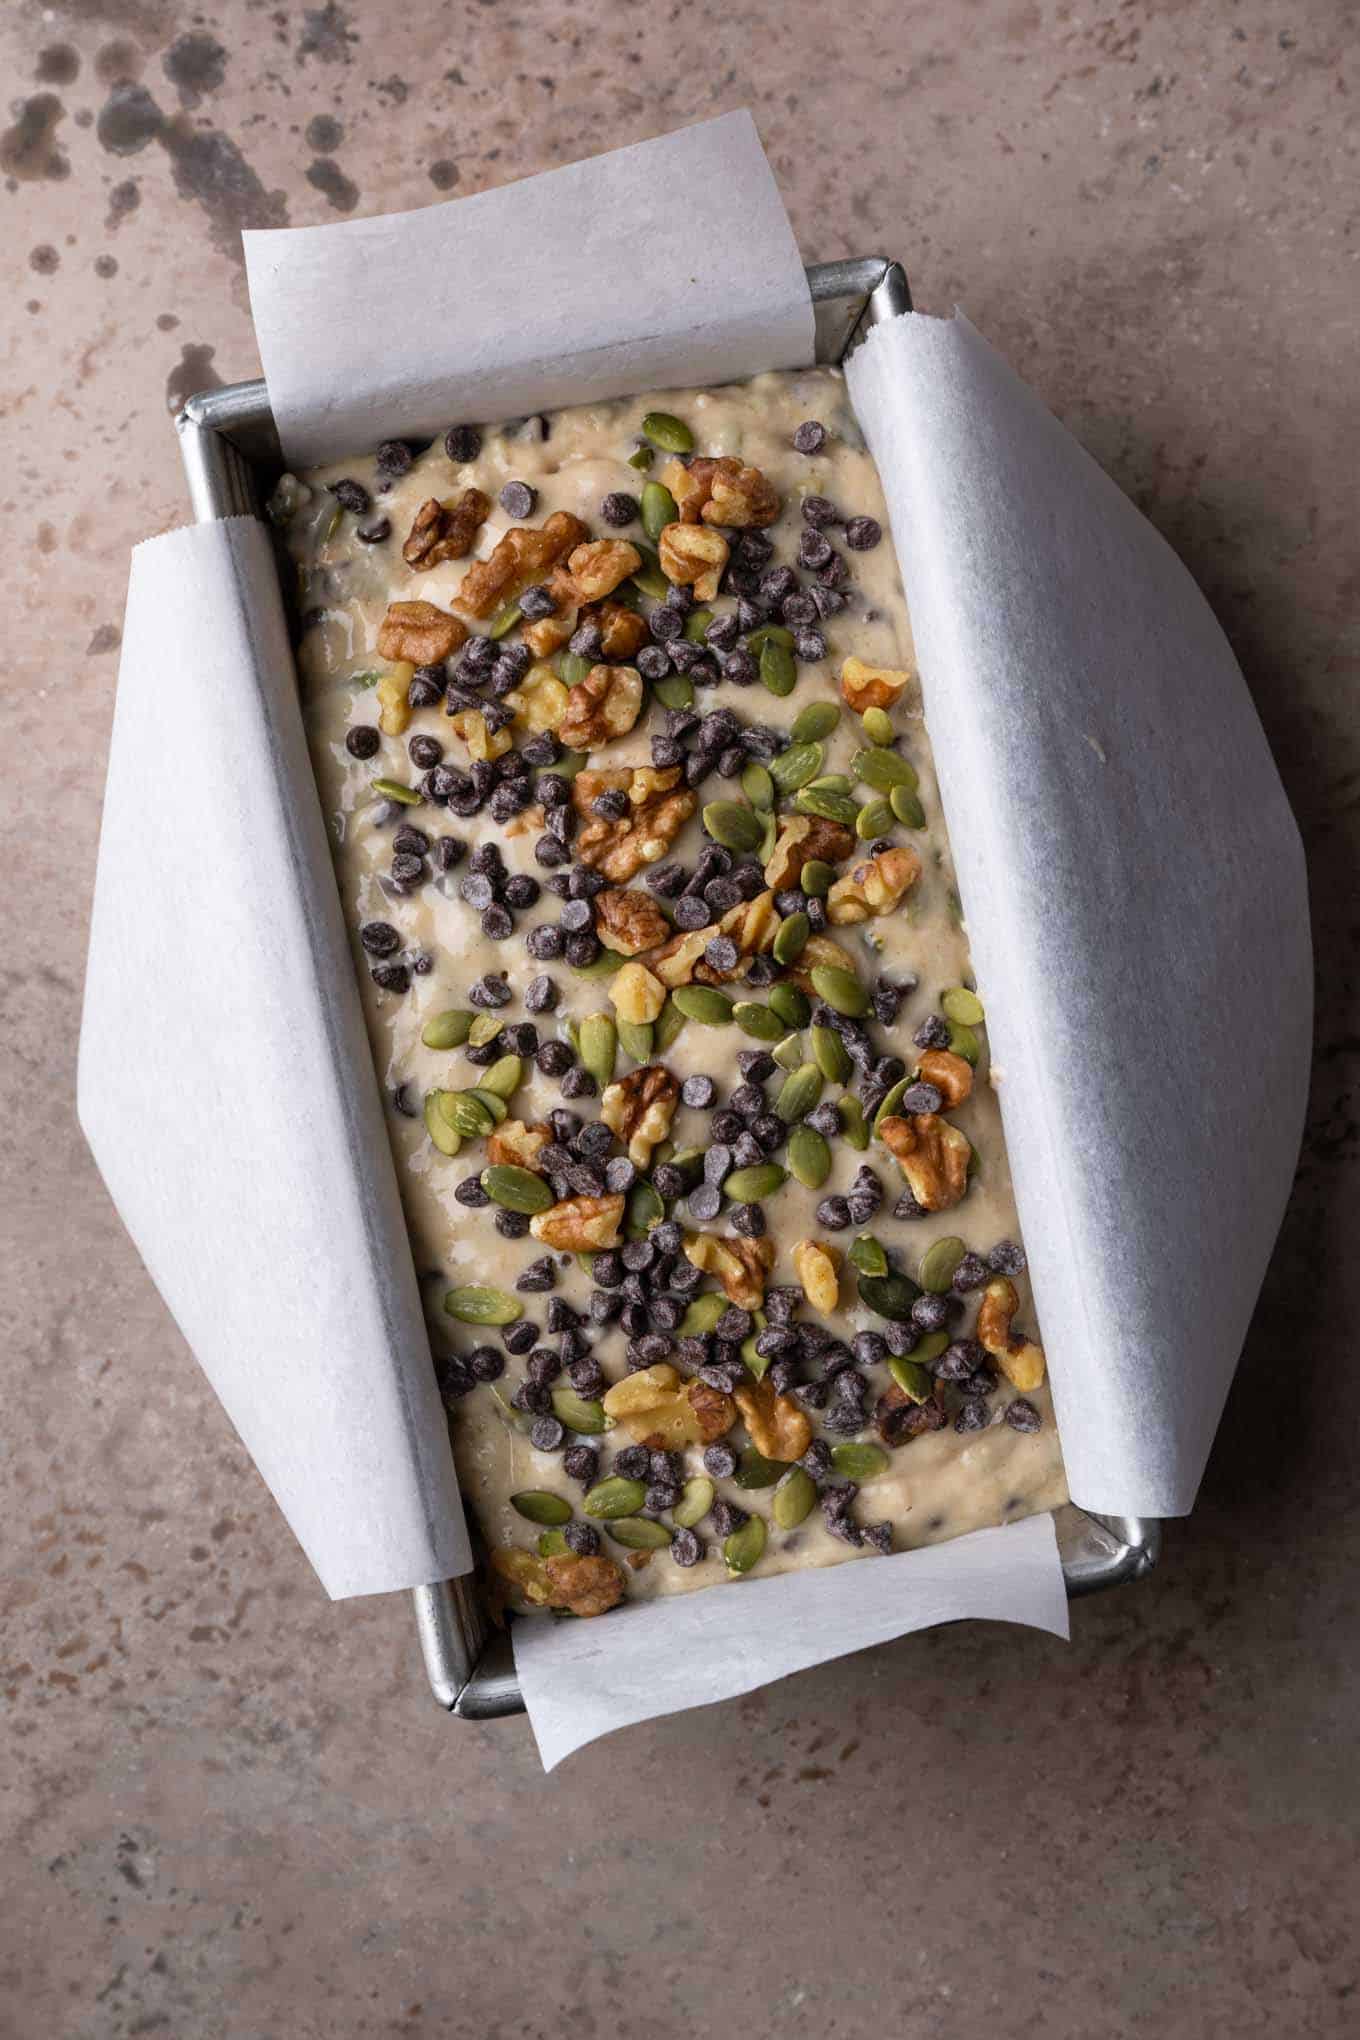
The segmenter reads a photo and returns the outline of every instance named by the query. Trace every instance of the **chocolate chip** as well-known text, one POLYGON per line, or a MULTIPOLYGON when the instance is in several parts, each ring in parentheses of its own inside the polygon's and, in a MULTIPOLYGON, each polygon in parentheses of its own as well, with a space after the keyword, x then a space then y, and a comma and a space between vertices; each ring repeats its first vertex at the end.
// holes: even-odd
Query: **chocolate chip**
POLYGON ((809 419, 800 423, 793 434, 792 442, 794 449, 804 454, 814 454, 821 451, 826 441, 826 428, 819 420, 809 419))
POLYGON ((709 925, 711 917, 708 907, 703 898, 686 893, 676 901, 674 911, 675 926, 683 932, 693 932, 709 925))
POLYGON ((506 939, 513 933, 514 923, 510 911, 501 903, 492 903, 481 915, 480 924, 482 932, 489 940, 502 941, 506 939))
POLYGON ((684 1568, 692 1567, 700 1562, 704 1554, 702 1542, 691 1527, 681 1527, 674 1532, 669 1548, 669 1554, 674 1562, 684 1568))
MULTIPOLYGON (((572 1521, 565 1526, 563 1533, 564 1540, 570 1551, 579 1556, 588 1557, 596 1555, 600 1548, 600 1533, 593 1524, 580 1521, 572 1521)), ((589 1449, 577 1447, 564 1454, 564 1468, 572 1453, 589 1449)), ((594 1476, 593 1470, 589 1478, 593 1482, 594 1476)))
MULTIPOLYGON (((719 935, 709 940, 704 952, 706 962, 714 970, 724 974, 733 972, 736 968, 740 953, 734 940, 728 935, 719 935)), ((715 885, 728 885, 731 881, 716 881, 715 885)))
POLYGON ((988 1271, 986 1263, 976 1253, 968 1252, 963 1256, 955 1270, 950 1285, 952 1292, 957 1295, 966 1294, 982 1286, 987 1281, 988 1271))
POLYGON ((825 659, 827 655, 827 640, 821 631, 811 628, 806 628, 798 631, 795 638, 795 650, 798 659, 806 663, 814 663, 825 659))
POLYGON ((846 526, 845 535, 846 544, 853 550, 866 551, 874 548, 881 542, 882 530, 878 520, 866 515, 852 518, 846 526))
POLYGON ((1003 1240, 993 1247, 987 1257, 989 1267, 996 1273, 1007 1276, 1012 1276, 1022 1273, 1027 1265, 1027 1259, 1023 1246, 1008 1240, 1003 1240))
POLYGON ((589 1072, 578 1066, 574 1066, 567 1069, 561 1080, 561 1092, 564 1097, 571 1098, 594 1096, 598 1089, 597 1081, 589 1072))
POLYGON ((370 494, 366 488, 354 478, 344 477, 326 486, 342 508, 356 515, 363 515, 372 507, 370 494))
POLYGON ((390 872, 390 876, 394 885, 403 890, 420 882, 426 875, 423 859, 419 856, 399 853, 393 857, 390 872))
POLYGON ((372 973, 373 981, 382 989, 396 993, 404 993, 409 989, 410 977, 410 969, 405 963, 385 963, 377 965, 372 973))
POLYGON ((725 1538, 741 1527, 748 1519, 747 1512, 724 1498, 718 1498, 712 1505, 711 1515, 715 1530, 719 1536, 725 1538))
POLYGON ((828 1230, 844 1230, 851 1222, 849 1207, 846 1199, 838 1195, 833 1195, 820 1201, 816 1208, 816 1216, 818 1223, 828 1230))
POLYGON ((989 1427, 991 1415, 984 1402, 979 1399, 969 1399, 964 1402, 956 1414, 953 1427, 956 1433, 966 1434, 989 1427))
POLYGON ((507 514, 519 522, 531 516, 537 503, 537 490, 521 480, 514 479, 507 482, 499 492, 499 503, 507 514))
POLYGON ((518 1239, 528 1236, 530 1223, 528 1215, 501 1207, 495 1214, 494 1223, 497 1230, 502 1236, 511 1239, 518 1239))
POLYGON ((408 473, 414 462, 414 452, 411 446, 398 438, 382 442, 377 449, 375 459, 377 468, 386 480, 393 481, 408 473))
POLYGON ((600 515, 605 523, 616 528, 622 528, 639 518, 639 506, 637 500, 629 493, 622 491, 612 491, 605 495, 600 504, 600 515))
POLYGON ((380 747, 381 739, 379 731, 371 725, 358 724, 352 727, 347 731, 345 740, 347 749, 352 757, 362 760, 366 760, 375 756, 380 747))
POLYGON ((356 539, 367 545, 382 543, 390 536, 392 530, 390 519, 384 516, 356 528, 356 539))
POLYGON ((721 1193, 713 1184, 704 1183, 696 1186, 690 1193, 687 1202, 691 1216, 700 1221, 707 1221, 716 1217, 721 1207, 721 1193))
MULTIPOLYGON (((712 1077, 705 1074, 695 1074, 685 1079, 681 1087, 681 1097, 684 1104, 692 1108, 703 1110, 711 1107, 716 1096, 716 1086, 712 1077)), ((711 956, 713 944, 709 944, 707 953, 711 956)))
MULTIPOLYGON (((593 1485, 597 1479, 599 1467, 599 1454, 594 1448, 582 1443, 568 1446, 563 1455, 563 1468, 568 1477, 586 1486, 593 1485)), ((592 1526, 583 1524, 569 1525, 566 1534, 569 1543, 571 1530, 589 1530, 592 1536, 596 1535, 592 1526)))
POLYGON ((1027 1433, 1037 1432, 1042 1426, 1042 1418, 1036 1407, 1025 1398, 1017 1398, 1007 1405, 1004 1411, 1004 1419, 1009 1426, 1018 1432, 1027 1433))
POLYGON ((915 1031, 912 1038, 915 1046, 921 1049, 926 1049, 947 1047, 950 1039, 950 1031, 948 1025, 941 1016, 932 1014, 922 1021, 915 1031))
POLYGON ((401 938, 396 928, 384 921, 371 921, 362 925, 359 931, 359 938, 362 946, 369 955, 382 958, 393 954, 400 946, 401 938))
POLYGON ((512 995, 503 975, 488 973, 473 983, 468 995, 471 1004, 480 1009, 498 1009, 508 1004, 512 995))
POLYGON ((461 464, 475 461, 480 453, 482 445, 481 433, 475 427, 468 425, 456 425, 449 428, 444 439, 445 452, 450 461, 461 464))

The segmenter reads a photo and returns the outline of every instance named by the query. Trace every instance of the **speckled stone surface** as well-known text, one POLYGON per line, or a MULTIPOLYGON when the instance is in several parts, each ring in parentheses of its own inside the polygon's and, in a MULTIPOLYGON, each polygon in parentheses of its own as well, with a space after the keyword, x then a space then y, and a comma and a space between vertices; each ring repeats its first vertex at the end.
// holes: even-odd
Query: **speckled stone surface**
MULTIPOLYGON (((1344 0, 891 4, 450 4, 176 7, 167 0, 11 0, 0 26, 10 125, 0 138, 8 612, 5 709, 4 1481, 1 2033, 18 2036, 507 2036, 720 2030, 864 2036, 1308 2036, 1354 2032, 1360 2010, 1354 1672, 1360 1640, 1356 1490, 1356 857, 1360 769, 1355 683, 1355 7, 1344 0), (1073 1646, 981 1625, 932 1633, 800 1677, 739 1704, 623 1733, 542 1781, 525 1724, 452 1725, 427 1700, 405 1600, 327 1606, 147 1282, 95 1176, 71 1114, 79 988, 129 543, 179 521, 185 504, 169 412, 192 389, 257 372, 238 249, 240 226, 314 222, 464 193, 747 102, 754 109, 809 259, 880 250, 904 258, 926 310, 960 301, 1182 551, 1220 612, 1264 716, 1309 845, 1321 973, 1316 1079, 1300 1180, 1196 1516, 1172 1529, 1154 1581, 1076 1610, 1073 1646)), ((1213 1040, 1168 1042, 1167 1055, 1212 1058, 1213 1040)))

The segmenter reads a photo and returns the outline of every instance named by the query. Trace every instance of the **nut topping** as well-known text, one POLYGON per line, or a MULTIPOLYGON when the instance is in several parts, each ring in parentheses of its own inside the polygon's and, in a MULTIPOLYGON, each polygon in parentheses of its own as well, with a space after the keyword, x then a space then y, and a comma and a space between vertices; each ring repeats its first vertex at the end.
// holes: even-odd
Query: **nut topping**
POLYGON ((409 661, 412 665, 437 664, 446 659, 467 640, 468 630, 460 619, 425 600, 390 603, 378 632, 377 650, 384 659, 409 661))
POLYGON ((827 897, 828 918, 833 925, 848 925, 891 912, 918 879, 922 869, 920 857, 913 848, 896 845, 854 866, 849 874, 833 883, 827 897))
POLYGON ((620 955, 632 958, 662 942, 669 933, 669 924, 652 896, 639 888, 606 888, 595 897, 596 927, 600 940, 620 955))
POLYGON ((694 459, 687 468, 679 460, 668 463, 660 478, 675 500, 683 522, 742 528, 773 524, 782 506, 780 497, 762 472, 730 456, 694 459))
POLYGON ((659 558, 661 569, 672 583, 692 585, 695 599, 700 602, 710 601, 717 596, 722 574, 729 557, 728 542, 716 531, 697 525, 671 523, 662 528, 659 541, 659 558))
POLYGON ((1037 1343, 1010 1331, 1011 1322, 1019 1306, 1018 1294, 1009 1278, 999 1277, 988 1283, 978 1312, 976 1334, 986 1351, 995 1358, 1000 1368, 1012 1385, 1023 1392, 1037 1388, 1045 1377, 1046 1365, 1043 1350, 1037 1343))
POLYGON ((545 1564, 551 1606, 567 1609, 579 1617, 587 1618, 603 1614, 624 1598, 625 1584, 622 1570, 610 1557, 599 1555, 585 1556, 561 1552, 548 1558, 545 1564))
POLYGON ((647 1167, 653 1149, 665 1139, 679 1101, 680 1087, 676 1078, 660 1064, 639 1067, 605 1089, 601 1101, 601 1118, 627 1147, 628 1157, 638 1169, 647 1167))
POLYGON ((614 974, 609 984, 609 995, 619 1020, 634 1025, 649 1025, 658 1018, 665 1004, 666 988, 641 962, 630 962, 614 974))
POLYGON ((701 1232, 684 1240, 684 1251, 688 1260, 702 1271, 716 1276, 731 1303, 742 1309, 753 1310, 760 1308, 764 1299, 766 1277, 775 1262, 775 1246, 766 1236, 756 1239, 727 1238, 701 1232))
POLYGON ((797 885, 804 864, 811 861, 838 863, 853 852, 855 845, 854 833, 842 824, 820 817, 786 814, 780 817, 775 847, 764 869, 765 883, 777 892, 797 885))
POLYGON ((530 1232, 550 1248, 576 1252, 606 1249, 616 1245, 626 1200, 622 1194, 601 1196, 574 1196, 531 1218, 530 1232))
POLYGON ((836 1250, 825 1244, 806 1239, 794 1246, 792 1257, 795 1270, 811 1308, 822 1316, 837 1310, 839 1302, 838 1256, 836 1250))
POLYGON ((807 1415, 791 1397, 777 1393, 767 1377, 758 1382, 740 1385, 735 1391, 735 1399, 753 1443, 767 1459, 790 1462, 800 1459, 811 1443, 812 1425, 807 1415))
POLYGON ((874 667, 851 655, 844 660, 841 673, 841 692, 848 705, 858 714, 871 707, 890 709, 896 702, 910 681, 916 677, 912 671, 874 667))
POLYGON ((580 544, 571 553, 566 565, 578 597, 583 602, 599 602, 634 573, 642 563, 638 550, 624 540, 602 539, 580 544))
POLYGON ((921 1053, 918 1065, 918 1075, 920 1079, 935 1086, 940 1091, 945 1107, 952 1109, 966 1100, 973 1087, 973 1071, 968 1062, 962 1057, 948 1050, 930 1049, 921 1053))
POLYGON ((561 741, 572 750, 589 753, 626 734, 634 726, 641 710, 644 690, 640 674, 632 666, 595 665, 584 679, 570 690, 565 714, 557 730, 561 741))
POLYGON ((723 1435, 737 1419, 733 1398, 697 1379, 683 1384, 676 1370, 665 1362, 636 1371, 611 1387, 602 1399, 606 1415, 621 1423, 637 1441, 654 1449, 675 1450, 690 1444, 706 1444, 723 1435))
POLYGON ((587 527, 572 514, 561 511, 551 514, 540 529, 514 525, 504 534, 486 560, 475 562, 466 573, 458 591, 458 605, 477 617, 485 616, 541 578, 589 535, 587 527))
POLYGON ((579 814, 591 817, 578 836, 575 847, 579 861, 599 871, 616 884, 626 883, 645 865, 660 860, 682 825, 697 807, 697 794, 680 785, 680 767, 648 768, 585 769, 577 773, 572 783, 572 798, 579 814), (615 822, 590 815, 597 795, 613 787, 626 791, 630 805, 629 815, 615 822))
POLYGON ((950 1209, 961 1201, 967 1189, 967 1170, 972 1148, 963 1132, 938 1115, 927 1113, 908 1118, 892 1115, 880 1122, 877 1133, 898 1161, 915 1201, 927 1212, 950 1209))
POLYGON ((516 1119, 506 1119, 487 1137, 487 1158, 490 1165, 511 1164, 542 1174, 541 1150, 553 1140, 552 1129, 545 1123, 526 1124, 516 1119))
POLYGON ((478 530, 490 512, 491 502, 479 489, 469 488, 446 504, 432 497, 420 506, 403 547, 403 558, 415 571, 425 571, 445 561, 462 558, 471 550, 478 530))

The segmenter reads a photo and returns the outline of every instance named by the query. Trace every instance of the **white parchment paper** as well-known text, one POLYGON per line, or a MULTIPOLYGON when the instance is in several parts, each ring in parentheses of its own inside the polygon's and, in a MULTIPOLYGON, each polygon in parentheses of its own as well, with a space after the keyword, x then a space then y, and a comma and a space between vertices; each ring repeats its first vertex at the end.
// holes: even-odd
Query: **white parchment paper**
POLYGON ((796 242, 749 112, 741 111, 495 190, 411 212, 303 229, 246 233, 243 237, 253 314, 274 413, 288 461, 300 466, 340 458, 387 436, 429 439, 455 421, 499 420, 549 407, 691 383, 718 383, 812 359, 813 314, 796 242))

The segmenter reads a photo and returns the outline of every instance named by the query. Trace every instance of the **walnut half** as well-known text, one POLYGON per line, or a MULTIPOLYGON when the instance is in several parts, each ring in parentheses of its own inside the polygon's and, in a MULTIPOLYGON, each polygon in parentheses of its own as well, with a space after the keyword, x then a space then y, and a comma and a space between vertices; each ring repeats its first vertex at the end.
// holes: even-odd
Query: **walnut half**
POLYGON ((424 600, 390 603, 378 632, 377 648, 381 657, 395 661, 406 660, 413 666, 439 663, 446 659, 467 640, 468 630, 460 619, 424 600))
POLYGON ((636 668, 625 665, 596 664, 569 692, 566 709, 557 731, 560 741, 570 749, 588 754, 631 731, 642 709, 643 682, 636 668))
POLYGON ((766 1378, 756 1383, 738 1386, 733 1394, 753 1443, 766 1458, 790 1462, 801 1458, 811 1442, 813 1431, 809 1417, 791 1397, 776 1393, 772 1383, 766 1378))
POLYGON ((660 1064, 641 1066, 606 1088, 601 1099, 601 1119, 627 1147, 628 1156, 636 1168, 647 1168, 653 1149, 665 1139, 678 1104, 680 1087, 676 1078, 660 1064))
POLYGON ((1018 1294, 1009 1278, 999 1277, 987 1284, 979 1309, 976 1329, 978 1338, 986 1351, 996 1359, 1001 1370, 1016 1389, 1027 1391, 1037 1388, 1045 1378, 1046 1364, 1043 1349, 1037 1343, 1011 1331, 1011 1322, 1018 1308, 1018 1294))
POLYGON ((605 945, 624 957, 633 958, 666 940, 670 932, 669 923, 651 895, 640 888, 606 888, 595 896, 596 933, 605 945))
POLYGON ((542 527, 515 526, 506 531, 486 560, 476 562, 468 569, 458 591, 459 606, 478 618, 487 615, 499 605, 510 600, 540 578, 590 535, 585 524, 569 512, 559 511, 549 516, 542 527))
POLYGON ((915 850, 906 846, 894 846, 853 866, 850 872, 831 886, 827 899, 828 920, 834 925, 850 925, 892 911, 921 876, 921 859, 915 850))
POLYGON ((925 1211, 938 1211, 955 1207, 966 1194, 968 1164, 973 1150, 965 1134, 937 1114, 925 1113, 910 1118, 894 1115, 884 1118, 876 1131, 897 1160, 915 1201, 925 1211))
POLYGON ((489 514, 491 506, 489 498, 479 489, 469 488, 447 504, 431 497, 420 506, 402 550, 404 561, 416 571, 426 571, 445 561, 462 558, 471 550, 478 530, 489 514))
POLYGON ((697 807, 697 793, 680 785, 681 768, 641 768, 585 769, 577 773, 572 783, 572 803, 586 821, 575 843, 577 860, 599 871, 616 884, 627 883, 643 866, 661 858, 682 825, 697 807), (593 802, 601 792, 617 787, 627 793, 630 813, 617 821, 592 816, 593 802))
POLYGON ((665 526, 660 533, 658 552, 661 569, 672 583, 692 585, 695 599, 701 603, 717 597, 722 574, 729 557, 728 542, 716 531, 702 526, 677 522, 665 526))
POLYGON ((764 1237, 758 1239, 728 1238, 709 1233, 702 1233, 686 1238, 683 1251, 691 1264, 717 1277, 730 1302, 743 1310, 756 1310, 763 1304, 766 1278, 775 1260, 775 1243, 764 1237))
POLYGON ((611 1248, 616 1244, 626 1201, 622 1193, 603 1196, 575 1196, 562 1201, 531 1219, 530 1230, 534 1237, 553 1249, 577 1252, 611 1248))

